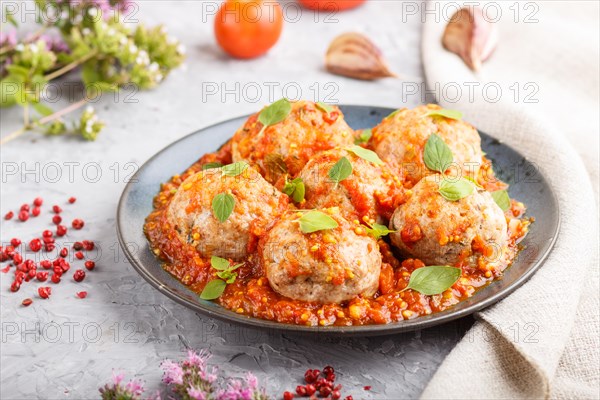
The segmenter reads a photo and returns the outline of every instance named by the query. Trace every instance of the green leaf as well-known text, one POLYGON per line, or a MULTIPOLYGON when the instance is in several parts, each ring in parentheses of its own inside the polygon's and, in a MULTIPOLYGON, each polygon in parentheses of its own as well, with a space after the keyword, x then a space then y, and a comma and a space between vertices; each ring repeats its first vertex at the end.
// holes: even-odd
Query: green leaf
POLYGON ((212 201, 212 209, 215 216, 222 223, 226 221, 231 214, 234 208, 235 204, 235 200, 233 196, 227 193, 220 193, 215 196, 212 201))
POLYGON ((267 127, 278 123, 282 121, 290 114, 291 110, 291 103, 286 98, 282 98, 263 109, 260 113, 257 120, 263 124, 261 132, 267 127))
POLYGON ((206 285, 200 295, 200 299, 211 300, 218 298, 224 291, 226 287, 226 282, 220 279, 214 279, 206 284, 206 285))
POLYGON ((211 265, 213 269, 220 270, 220 271, 229 269, 230 265, 229 261, 226 259, 215 256, 211 256, 211 265))
POLYGON ((329 170, 328 174, 329 178, 337 184, 351 175, 352 171, 352 165, 346 157, 343 157, 329 170))
POLYGON ((54 111, 50 108, 41 103, 32 103, 33 108, 41 115, 44 116, 48 116, 54 113, 54 111))
POLYGON ((355 143, 356 145, 363 144, 367 143, 370 139, 372 136, 372 130, 369 128, 363 130, 362 131, 358 138, 355 139, 355 143))
POLYGON ((310 233, 322 230, 332 229, 338 227, 338 223, 333 218, 322 212, 318 211, 311 211, 302 215, 302 217, 298 220, 300 224, 300 228, 303 233, 310 233))
POLYGON ((324 112, 328 115, 333 111, 333 107, 330 106, 322 102, 317 102, 316 105, 317 108, 324 112))
POLYGON ((471 194, 475 188, 474 184, 468 180, 460 177, 457 181, 452 181, 444 179, 440 182, 438 191, 446 200, 453 201, 457 201, 471 194))
POLYGON ((383 162, 375 152, 369 150, 357 145, 355 145, 347 149, 348 151, 353 153, 357 156, 376 165, 383 165, 383 162))
POLYGON ((438 116, 456 120, 461 120, 463 116, 463 114, 459 111, 447 109, 440 109, 438 110, 432 110, 428 112, 425 116, 438 116))
POLYGON ((411 275, 408 286, 403 290, 412 289, 426 295, 433 295, 442 293, 453 285, 461 276, 462 269, 448 266, 426 266, 414 270, 411 275))
POLYGON ((19 65, 13 64, 9 64, 11 65, 6 66, 6 70, 9 72, 12 77, 19 79, 19 81, 24 81, 28 78, 31 71, 29 69, 19 65))
POLYGON ((206 170, 211 169, 220 168, 223 166, 222 163, 216 162, 211 162, 203 165, 202 166, 202 170, 206 170))
POLYGON ((287 179, 282 191, 284 193, 292 198, 294 202, 299 203, 303 201, 305 197, 305 186, 303 180, 300 178, 296 178, 291 181, 287 181, 287 179))
POLYGON ((389 114, 386 118, 390 118, 394 116, 400 111, 402 110, 400 109, 398 109, 389 114))
POLYGON ((507 211, 510 207, 510 198, 506 190, 499 190, 491 193, 492 197, 497 205, 503 210, 501 211, 507 211))
POLYGON ((249 166, 246 162, 241 161, 239 162, 233 163, 222 167, 222 175, 225 176, 230 176, 232 177, 237 176, 243 173, 249 166))
POLYGON ((217 273, 217 276, 222 279, 228 284, 230 284, 234 283, 238 275, 237 273, 233 272, 230 270, 224 270, 226 271, 221 271, 217 273))
POLYGON ((425 164, 429 169, 443 173, 450 165, 453 161, 453 156, 452 152, 443 139, 436 134, 431 134, 424 148, 423 159, 425 164))
POLYGON ((371 227, 366 228, 367 233, 373 237, 373 238, 378 239, 389 234, 397 231, 393 230, 389 230, 387 226, 375 223, 373 224, 369 226, 371 227))

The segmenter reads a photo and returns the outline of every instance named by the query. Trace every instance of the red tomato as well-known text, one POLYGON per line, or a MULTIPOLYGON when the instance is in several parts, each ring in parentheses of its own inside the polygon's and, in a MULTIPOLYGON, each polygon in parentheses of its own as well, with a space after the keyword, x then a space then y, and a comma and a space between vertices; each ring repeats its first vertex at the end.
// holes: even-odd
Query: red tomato
POLYGON ((358 7, 367 0, 298 0, 303 6, 309 9, 323 11, 341 11, 358 7))
POLYGON ((264 54, 276 43, 280 36, 283 24, 283 14, 281 8, 277 2, 272 0, 226 0, 219 9, 215 19, 214 29, 217 42, 224 51, 235 57, 245 59, 257 57, 264 54))

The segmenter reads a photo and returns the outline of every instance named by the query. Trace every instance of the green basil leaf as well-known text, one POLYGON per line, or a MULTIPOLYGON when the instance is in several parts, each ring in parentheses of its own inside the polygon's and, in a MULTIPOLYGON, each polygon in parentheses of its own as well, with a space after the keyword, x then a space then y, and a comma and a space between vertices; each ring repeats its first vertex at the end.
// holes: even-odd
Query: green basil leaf
POLYGON ((215 216, 222 223, 226 221, 231 214, 234 208, 235 204, 235 200, 233 196, 227 193, 220 193, 215 196, 212 201, 212 209, 215 216))
POLYGON ((459 111, 447 109, 441 109, 437 110, 432 110, 425 114, 427 116, 439 116, 451 119, 457 120, 461 120, 463 116, 463 114, 459 111))
POLYGON ((402 110, 400 109, 398 109, 389 114, 386 118, 390 118, 394 116, 400 111, 402 110))
POLYGON ((238 275, 230 270, 224 270, 226 271, 221 271, 217 273, 217 276, 222 279, 228 284, 230 284, 234 283, 238 275))
POLYGON ((202 170, 206 170, 210 169, 221 168, 223 165, 221 163, 217 162, 211 162, 203 165, 202 166, 202 170))
POLYGON ((261 132, 267 127, 281 122, 290 114, 291 110, 291 104, 288 99, 282 98, 263 109, 260 113, 257 120, 263 124, 261 132))
POLYGON ((397 231, 393 230, 389 230, 387 226, 375 223, 370 226, 371 227, 366 228, 367 233, 373 237, 373 238, 378 239, 389 234, 397 231))
POLYGON ((510 207, 510 198, 506 190, 499 190, 491 193, 492 197, 496 203, 502 210, 503 211, 507 211, 510 207))
POLYGON ((303 180, 300 178, 296 178, 291 181, 286 181, 285 186, 284 184, 283 192, 292 198, 294 202, 299 203, 303 201, 305 197, 305 186, 303 180))
POLYGON ((229 261, 226 259, 215 256, 211 256, 211 264, 212 268, 216 269, 221 271, 229 269, 230 265, 229 261))
POLYGON ((443 139, 436 134, 431 134, 424 148, 423 159, 425 164, 429 169, 443 173, 450 165, 453 161, 453 156, 452 152, 443 139))
POLYGON ((468 180, 463 178, 461 178, 456 181, 452 181, 445 179, 440 182, 438 191, 446 200, 453 201, 457 201, 471 194, 475 188, 474 184, 468 180))
POLYGON ((342 157, 329 171, 328 174, 329 178, 337 184, 351 175, 352 171, 352 165, 346 157, 342 157))
POLYGON ((383 165, 383 162, 375 152, 369 150, 357 145, 354 145, 346 150, 353 153, 357 156, 376 165, 383 165))
POLYGON ((214 279, 207 283, 200 295, 200 299, 211 300, 218 298, 224 291, 226 287, 226 282, 220 279, 214 279))
POLYGON ((317 102, 316 105, 317 108, 324 112, 328 115, 333 111, 333 107, 330 106, 322 102, 317 102))
POLYGON ((237 176, 243 173, 249 166, 246 162, 241 161, 239 162, 234 163, 221 167, 223 176, 230 176, 232 177, 237 176))
POLYGON ((322 230, 332 229, 338 227, 338 223, 333 218, 322 212, 318 211, 311 211, 304 214, 299 218, 300 228, 303 233, 310 233, 322 230))
POLYGON ((362 130, 361 134, 355 140, 355 144, 359 145, 360 144, 364 144, 368 142, 372 136, 372 130, 369 128, 362 130))
POLYGON ((408 289, 412 289, 426 295, 432 295, 439 294, 450 288, 461 276, 462 269, 448 266, 426 266, 414 270, 410 276, 409 283, 405 290, 408 289))

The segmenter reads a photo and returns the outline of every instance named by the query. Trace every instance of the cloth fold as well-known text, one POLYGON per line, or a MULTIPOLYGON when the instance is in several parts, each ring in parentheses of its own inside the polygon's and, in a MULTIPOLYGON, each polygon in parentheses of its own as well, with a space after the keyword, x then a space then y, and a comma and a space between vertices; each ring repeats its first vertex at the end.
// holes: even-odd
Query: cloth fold
MULTIPOLYGON (((464 111, 466 120, 480 129, 517 149, 536 165, 549 180, 558 198, 561 217, 561 228, 555 247, 542 267, 527 283, 501 302, 476 314, 477 322, 444 361, 422 394, 423 398, 559 398, 599 397, 599 382, 598 250, 597 205, 590 179, 590 175, 597 191, 598 167, 597 139, 598 135, 598 46, 597 21, 590 20, 589 14, 598 15, 598 3, 539 2, 538 24, 526 24, 513 18, 503 18, 498 21, 500 41, 497 51, 478 74, 472 73, 457 56, 442 49, 441 38, 446 21, 427 18, 423 32, 422 53, 428 87, 435 93, 437 102, 444 107, 464 111), (574 14, 579 17, 577 26, 564 17, 574 14), (581 37, 592 37, 595 28, 595 38, 582 44, 581 37), (553 41, 547 40, 552 31, 553 41), (523 90, 531 90, 523 97, 523 90)), ((502 4, 502 15, 512 16, 511 4, 502 4)))

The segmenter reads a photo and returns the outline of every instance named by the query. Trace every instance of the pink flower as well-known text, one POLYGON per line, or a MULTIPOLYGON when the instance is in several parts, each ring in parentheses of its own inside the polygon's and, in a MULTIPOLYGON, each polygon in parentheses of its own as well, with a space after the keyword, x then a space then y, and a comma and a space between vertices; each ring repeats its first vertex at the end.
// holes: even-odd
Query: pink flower
POLYGON ((15 29, 11 29, 7 31, 5 30, 0 30, 0 46, 14 46, 17 42, 16 30, 15 29))
POLYGON ((113 369, 112 376, 114 385, 119 385, 122 381, 124 378, 124 373, 116 373, 113 369))
POLYGON ((248 387, 253 390, 256 390, 258 386, 258 379, 250 372, 248 372, 246 376, 246 379, 248 387))
POLYGON ((206 365, 206 363, 211 356, 205 349, 203 349, 198 353, 196 353, 196 352, 192 350, 188 350, 188 357, 187 361, 188 361, 190 365, 196 366, 200 369, 203 369, 206 365))
POLYGON ((206 398, 206 393, 202 390, 191 386, 187 388, 187 393, 192 399, 197 400, 205 400, 206 398))
POLYGON ((161 367, 164 371, 163 382, 167 384, 174 384, 178 385, 183 383, 183 376, 184 372, 180 365, 170 360, 166 360, 161 363, 161 367))

